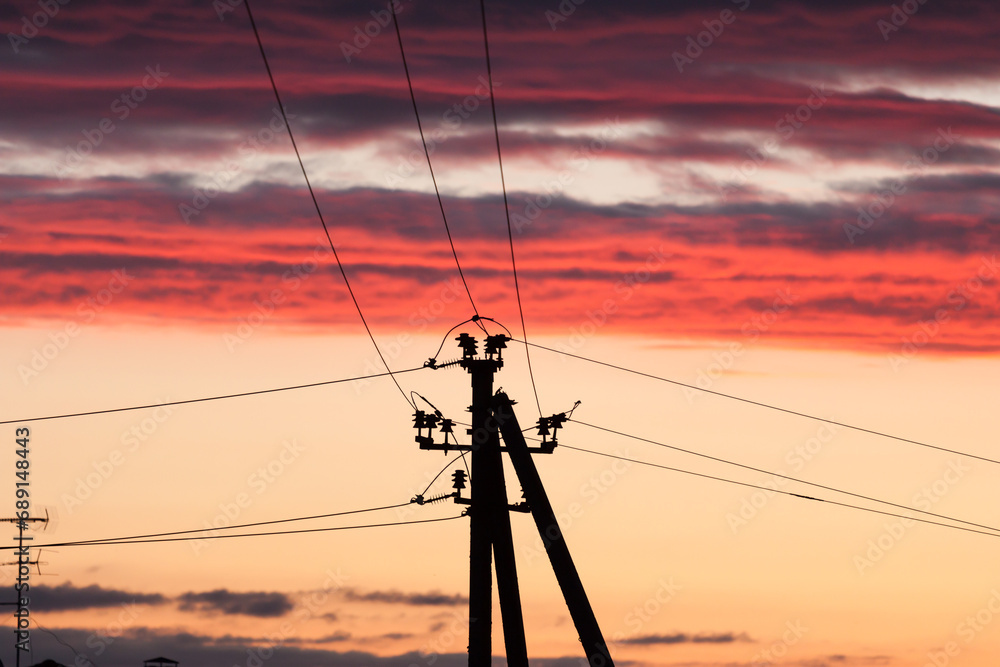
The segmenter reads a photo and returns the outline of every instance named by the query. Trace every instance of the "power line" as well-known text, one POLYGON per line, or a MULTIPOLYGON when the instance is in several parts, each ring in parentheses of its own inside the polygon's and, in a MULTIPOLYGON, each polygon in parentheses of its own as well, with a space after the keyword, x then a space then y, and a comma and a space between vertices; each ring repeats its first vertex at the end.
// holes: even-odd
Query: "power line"
POLYGON ((512 340, 527 346, 534 347, 584 361, 694 390, 769 409, 874 435, 932 449, 1000 465, 1000 460, 994 459, 936 445, 850 424, 784 408, 771 404, 703 388, 693 385, 614 364, 598 360, 514 338, 512 340))
POLYGON ((339 257, 331 235, 310 181, 290 125, 272 72, 252 13, 249 0, 245 0, 245 4, 252 29, 254 33, 267 74, 286 128, 316 211, 348 291, 366 331, 380 359, 405 400, 413 407, 412 403, 399 383, 389 366, 369 326, 348 278, 345 268, 339 257))
POLYGON ((223 530, 232 530, 285 523, 343 516, 398 508, 413 504, 412 501, 391 505, 316 515, 225 526, 208 528, 156 533, 121 537, 74 541, 73 545, 98 544, 108 542, 116 542, 122 540, 134 540, 150 538, 167 537, 197 533, 212 532, 223 530))
POLYGON ((950 516, 922 510, 861 494, 848 491, 834 487, 812 482, 725 459, 695 451, 686 449, 608 428, 591 424, 575 419, 570 419, 575 423, 605 432, 685 453, 733 466, 814 487, 914 512, 990 530, 1000 533, 1000 528, 956 518, 950 516))
MULTIPOLYGON (((463 518, 463 514, 456 516, 418 520, 346 526, 255 533, 163 538, 143 540, 139 539, 121 538, 116 540, 96 541, 70 542, 34 545, 41 548, 58 547, 91 546, 104 546, 134 544, 145 544, 188 541, 272 536, 326 532, 421 524, 448 521, 463 518)), ((11 547, 0 547, 0 550, 17 549, 16 545, 11 547)))
POLYGON ((1 425, 87 416, 154 408, 228 399, 322 386, 383 377, 423 370, 426 367, 417 367, 408 369, 340 379, 277 388, 183 400, 118 408, 26 418, 0 421, 1 425))
MULTIPOLYGON (((486 64, 487 68, 492 115, 501 181, 509 242, 516 297, 522 328, 522 334, 527 340, 524 314, 521 300, 514 248, 512 228, 503 168, 494 93, 492 71, 489 49, 485 4, 485 0, 480 0, 486 64)), ((529 377, 540 418, 542 414, 540 402, 532 368, 530 352, 526 344, 525 348, 529 377)))
POLYGON ((559 447, 604 457, 616 459, 713 480, 799 498, 877 514, 885 516, 910 520, 993 537, 1000 538, 1000 534, 976 529, 919 518, 831 500, 813 497, 754 484, 663 465, 632 458, 565 445, 560 443, 559 447))
POLYGON ((448 337, 454 330, 467 323, 473 320, 471 318, 459 323, 455 325, 447 331, 443 337, 438 349, 430 359, 435 361, 442 351, 444 346, 447 341, 448 337))
POLYGON ((40 624, 35 616, 31 616, 31 621, 33 621, 39 629, 53 637, 55 641, 64 646, 74 653, 77 658, 82 660, 82 663, 77 664, 89 665, 93 665, 96 667, 97 663, 83 655, 67 642, 63 640, 54 632, 46 628, 40 624))
MULTIPOLYGON (((433 485, 448 468, 454 463, 460 459, 465 460, 466 452, 463 452, 448 461, 445 465, 435 476, 421 493, 420 496, 426 494, 433 485)), ((468 471, 468 464, 466 461, 466 467, 468 471)), ((471 480, 471 471, 469 474, 471 480)))
POLYGON ((476 306, 459 260, 456 249, 447 219, 441 195, 434 172, 430 155, 421 122, 414 90, 406 59, 398 21, 397 13, 393 11, 392 14, 397 36, 403 66, 407 81, 410 96, 420 136, 444 224, 448 239, 459 274, 466 291, 476 317, 475 322, 485 333, 485 326, 478 320, 479 312, 476 306))
POLYGON ((449 335, 458 328, 467 323, 472 322, 476 322, 485 332, 485 328, 477 320, 486 320, 498 325, 507 332, 509 338, 513 340, 510 330, 503 324, 493 318, 476 316, 475 317, 465 320, 452 327, 445 333, 439 346, 435 353, 424 365, 428 367, 435 367, 436 361, 448 339, 449 335))

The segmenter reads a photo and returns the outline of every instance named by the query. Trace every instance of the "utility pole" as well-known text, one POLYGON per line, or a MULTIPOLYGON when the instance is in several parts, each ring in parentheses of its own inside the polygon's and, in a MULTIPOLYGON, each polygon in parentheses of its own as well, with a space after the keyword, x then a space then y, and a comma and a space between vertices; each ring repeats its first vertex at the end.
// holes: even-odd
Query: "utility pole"
MULTIPOLYGON (((463 351, 463 358, 455 363, 470 372, 472 383, 472 425, 468 432, 472 439, 471 446, 449 444, 446 439, 454 423, 442 419, 442 428, 446 435, 444 444, 434 444, 432 437, 416 436, 423 449, 463 450, 471 451, 473 483, 469 511, 470 525, 469 656, 469 667, 490 667, 492 659, 492 599, 493 559, 495 555, 498 594, 500 601, 508 666, 513 667, 528 667, 527 654, 509 513, 498 431, 490 416, 494 375, 503 365, 502 352, 508 339, 502 335, 487 337, 484 358, 477 358, 478 344, 475 338, 463 333, 457 339, 463 351)), ((417 412, 417 423, 425 423, 429 416, 417 412)))
POLYGON ((425 365, 437 369, 458 365, 470 372, 472 383, 470 446, 448 441, 455 423, 435 409, 433 415, 417 409, 414 422, 418 432, 416 439, 422 450, 471 451, 472 488, 470 500, 461 496, 466 472, 458 470, 454 474, 456 492, 429 499, 418 496, 415 500, 420 504, 453 498, 454 502, 469 505, 470 530, 469 667, 490 667, 492 658, 492 587, 494 558, 508 666, 528 667, 525 637, 509 511, 530 512, 534 518, 591 667, 615 667, 531 457, 532 452, 551 454, 557 444, 555 432, 567 420, 564 414, 540 419, 538 426, 543 439, 540 447, 528 447, 513 412, 513 402, 502 392, 493 393, 494 376, 503 366, 502 352, 510 338, 503 335, 487 336, 483 357, 478 357, 478 343, 471 335, 463 333, 456 338, 463 352, 462 359, 441 364, 432 359, 425 365), (508 504, 502 458, 503 450, 509 453, 527 502, 514 505, 508 504), (444 435, 444 443, 436 443, 433 431, 439 426, 444 435), (506 447, 500 444, 501 433, 506 447))
POLYGON ((486 338, 486 359, 475 359, 476 340, 464 333, 459 339, 463 349, 462 365, 472 375, 472 427, 468 431, 472 438, 472 478, 478 481, 472 487, 470 573, 470 667, 488 667, 491 663, 491 628, 492 576, 490 559, 491 551, 496 560, 496 572, 508 665, 512 667, 527 667, 528 663, 509 514, 498 431, 490 416, 494 374, 503 366, 501 351, 505 346, 505 337, 501 335, 486 338))

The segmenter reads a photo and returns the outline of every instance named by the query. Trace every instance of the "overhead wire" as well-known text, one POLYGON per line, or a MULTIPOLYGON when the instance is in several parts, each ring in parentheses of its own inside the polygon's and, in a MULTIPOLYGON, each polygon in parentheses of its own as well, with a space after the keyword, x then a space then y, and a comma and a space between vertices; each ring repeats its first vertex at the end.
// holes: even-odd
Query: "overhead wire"
MULTIPOLYGON (((463 514, 455 516, 417 520, 345 526, 265 532, 259 533, 229 534, 149 539, 135 539, 127 537, 118 539, 111 539, 99 541, 88 541, 68 542, 34 545, 41 548, 56 547, 95 546, 106 546, 132 544, 147 544, 177 542, 201 540, 211 540, 301 534, 350 530, 397 526, 423 524, 447 521, 463 518, 463 514)), ((15 546, 8 547, 3 546, 0 550, 7 550, 19 548, 15 546)))
MULTIPOLYGON (((421 493, 420 496, 424 496, 445 471, 454 463, 460 459, 465 459, 466 454, 465 451, 449 460, 445 465, 435 476, 421 493)), ((471 473, 470 478, 471 480, 471 473)))
MULTIPOLYGON (((473 318, 470 318, 459 323, 450 328, 444 335, 438 349, 435 353, 429 360, 436 360, 442 351, 444 346, 447 341, 448 336, 458 328, 465 324, 473 321, 473 318)), ((488 318, 492 320, 493 322, 492 318, 488 318)))
POLYGON ((234 530, 292 522, 304 521, 381 511, 403 507, 414 503, 412 501, 390 505, 331 513, 257 522, 216 527, 136 535, 124 537, 74 541, 74 545, 94 544, 111 541, 143 539, 149 538, 170 537, 198 533, 215 532, 225 530, 234 530))
MULTIPOLYGON (((436 362, 437 358, 440 354, 450 334, 461 326, 470 322, 478 322, 478 320, 484 320, 492 322, 506 331, 509 339, 514 340, 510 331, 505 325, 491 317, 487 317, 475 316, 459 323, 452 327, 445 333, 439 346, 435 353, 428 361, 427 366, 433 367, 432 362, 436 362)), ((485 332, 485 327, 481 327, 485 332)))
POLYGON ((403 66, 420 137, 448 239, 457 269, 474 312, 477 317, 473 321, 486 333, 486 328, 479 320, 479 313, 460 262, 445 211, 442 198, 433 168, 429 150, 424 133, 413 86, 406 58, 400 29, 396 12, 391 12, 397 36, 403 66))
POLYGON ((920 518, 832 500, 814 497, 755 484, 692 471, 650 462, 634 458, 571 446, 560 443, 559 447, 602 457, 615 459, 717 481, 789 496, 867 512, 891 517, 904 519, 993 537, 1000 538, 1000 533, 982 530, 920 518))
MULTIPOLYGON (((480 0, 484 45, 489 87, 492 116, 504 204, 516 298, 522 327, 522 336, 527 340, 526 328, 515 257, 512 227, 502 161, 502 156, 497 119, 487 26, 485 0, 480 0)), ((543 416, 532 366, 530 351, 526 345, 525 350, 529 376, 539 416, 543 416)))
POLYGON ((597 430, 684 453, 732 466, 810 486, 897 508, 990 530, 1000 533, 1000 528, 965 520, 950 516, 915 508, 885 500, 802 479, 740 463, 723 458, 679 447, 612 429, 592 424, 575 419, 569 419, 569 421, 597 430))
POLYGON ((97 667, 97 663, 83 655, 70 644, 62 639, 53 631, 41 625, 37 620, 37 616, 33 615, 29 619, 34 622, 39 629, 53 637, 57 643, 61 644, 75 654, 78 661, 77 664, 84 665, 91 665, 97 667))
POLYGON ((407 369, 339 379, 291 386, 190 399, 116 408, 15 419, 0 421, 0 425, 34 422, 40 421, 96 415, 189 404, 266 394, 349 382, 372 379, 423 370, 427 367, 422 366, 407 369))
POLYGON ((492 322, 496 324, 505 330, 508 336, 508 337, 512 339, 512 335, 510 330, 504 325, 498 321, 493 318, 489 317, 482 317, 479 319, 486 320, 492 322))
MULTIPOLYGON (((828 419, 762 402, 711 390, 528 342, 518 280, 507 194, 505 185, 493 89, 485 10, 485 0, 481 0, 483 30, 493 118, 516 293, 524 340, 512 339, 525 345, 529 374, 539 415, 541 408, 528 348, 535 347, 638 375, 738 401, 879 436, 988 462, 1000 464, 997 460, 828 419)), ((387 372, 351 378, 257 391, 129 407, 15 420, 0 421, 5 424, 84 416, 226 399, 390 376, 410 406, 416 406, 402 389, 395 375, 420 370, 424 367, 392 372, 382 353, 365 318, 334 244, 295 141, 248 2, 247 10, 270 81, 312 200, 348 290, 364 326, 387 372)), ((438 522, 462 518, 457 516, 423 520, 259 533, 215 535, 169 539, 151 539, 204 531, 196 530, 39 545, 43 547, 80 546, 102 544, 127 544, 269 536, 357 529, 438 522)), ((620 456, 564 445, 568 449, 767 491, 873 513, 998 537, 997 532, 986 532, 836 501, 823 499, 620 456)), ((749 466, 573 419, 581 425, 800 483, 900 508, 995 531, 1000 529, 920 510, 749 466)), ((404 68, 422 142, 454 259, 476 316, 472 321, 485 331, 480 317, 460 263, 446 216, 422 127, 397 20, 393 13, 404 68)), ((401 507, 409 502, 377 508, 253 523, 224 527, 233 529, 321 518, 401 507)), ((428 485, 428 489, 452 463, 464 457, 464 453, 449 461, 428 485)))
POLYGON ((380 359, 405 400, 413 407, 390 367, 368 324, 352 287, 344 266, 339 256, 309 178, 300 153, 274 78, 257 26, 252 13, 249 0, 245 0, 246 9, 274 95, 302 173, 317 214, 347 289, 365 329, 380 359))
POLYGON ((838 426, 860 432, 966 457, 1000 465, 1000 460, 940 446, 884 432, 785 408, 775 405, 709 389, 611 363, 601 361, 569 352, 514 338, 512 340, 528 347, 533 347, 636 375, 663 382, 776 411, 838 426))
MULTIPOLYGON (((762 407, 870 434, 988 462, 1000 464, 997 460, 828 419, 672 380, 528 342, 517 271, 507 193, 505 185, 490 62, 485 9, 485 0, 481 0, 483 30, 493 118, 516 293, 524 340, 512 339, 525 345, 529 375, 538 411, 542 413, 528 347, 535 347, 642 376, 762 407)), ((4 421, 0 424, 20 423, 121 412, 257 395, 389 376, 407 401, 415 407, 397 380, 396 375, 420 370, 424 367, 392 371, 373 335, 339 257, 298 149, 247 0, 247 10, 276 99, 317 213, 349 293, 365 328, 387 372, 363 376, 271 389, 121 408, 4 421)), ((156 543, 181 541, 273 536, 420 524, 448 521, 463 517, 452 516, 421 520, 258 533, 214 535, 195 537, 172 537, 205 530, 194 530, 39 545, 45 547, 156 543)), ((567 449, 786 495, 868 512, 997 537, 996 532, 988 532, 804 495, 662 465, 636 459, 561 444, 567 449)), ((765 470, 572 419, 576 423, 595 429, 823 489, 993 531, 1000 530, 989 526, 912 508, 765 470)), ((432 165, 405 56, 396 13, 392 12, 404 68, 422 143, 455 263, 476 317, 471 320, 485 332, 479 313, 459 260, 432 165)), ((403 507, 410 502, 382 507, 229 526, 210 530, 235 529, 316 519, 403 507)), ((462 453, 449 461, 425 489, 425 493, 452 463, 466 456, 462 453)), ((78 654, 73 647, 60 640, 55 634, 39 625, 41 629, 78 654)))
MULTIPOLYGON (((423 496, 450 465, 459 459, 461 459, 465 465, 467 471, 469 480, 471 481, 471 471, 466 456, 466 452, 462 451, 460 454, 452 459, 439 471, 420 495, 423 496)), ((419 393, 414 391, 410 395, 415 395, 428 404, 434 411, 437 416, 443 418, 443 414, 441 410, 436 407, 431 401, 419 393)), ((472 426, 458 420, 453 423, 468 426, 472 426)))

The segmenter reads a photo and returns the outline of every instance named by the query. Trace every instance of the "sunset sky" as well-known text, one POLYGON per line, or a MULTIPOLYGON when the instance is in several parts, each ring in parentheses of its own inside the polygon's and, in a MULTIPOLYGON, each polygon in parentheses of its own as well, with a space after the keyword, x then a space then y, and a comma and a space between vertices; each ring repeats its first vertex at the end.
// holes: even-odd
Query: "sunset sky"
MULTIPOLYGON (((530 349, 542 415, 576 409, 553 454, 535 459, 616 663, 644 666, 995 667, 1000 651, 1000 555, 996 429, 1000 291, 1000 9, 988 1, 635 3, 486 1, 499 136, 527 340, 556 350, 530 349), (646 463, 916 517, 901 505, 974 522, 978 535, 654 467, 646 463), (570 354, 931 445, 889 439, 587 362, 570 354), (610 433, 595 426, 897 504, 893 508, 610 433)), ((448 459, 417 448, 409 404, 388 377, 217 401, 34 422, 30 418, 184 400, 378 374, 386 370, 359 317, 310 198, 242 2, 19 0, 0 5, 0 365, 9 511, 14 513, 15 428, 31 427, 31 508, 54 518, 35 544, 217 527, 403 504, 424 489, 448 459)), ((418 370, 450 330, 475 312, 457 271, 420 140, 390 12, 397 12, 420 115, 457 254, 477 309, 522 337, 477 2, 255 2, 251 6, 287 116, 344 270, 383 357, 407 396, 416 391, 454 420, 466 421, 470 379, 462 369, 418 370)), ((32 662, 131 667, 162 654, 187 667, 456 667, 467 662, 468 518, 442 522, 230 540, 44 549, 31 583, 32 662)), ((578 666, 584 654, 531 520, 512 517, 531 664, 578 666)), ((462 507, 445 502, 267 527, 288 530, 459 517, 462 507)), ((515 399, 524 428, 539 418, 523 343, 510 342, 496 383, 515 399)), ((14 567, 0 570, 1 602, 13 597, 14 567)), ((499 613, 495 609, 494 656, 504 665, 499 613)), ((446 494, 455 462, 428 491, 446 494)), ((3 640, 0 659, 13 665, 13 641, 3 640)), ((452 333, 438 359, 459 356, 452 333)), ((522 497, 509 467, 508 496, 522 497)))

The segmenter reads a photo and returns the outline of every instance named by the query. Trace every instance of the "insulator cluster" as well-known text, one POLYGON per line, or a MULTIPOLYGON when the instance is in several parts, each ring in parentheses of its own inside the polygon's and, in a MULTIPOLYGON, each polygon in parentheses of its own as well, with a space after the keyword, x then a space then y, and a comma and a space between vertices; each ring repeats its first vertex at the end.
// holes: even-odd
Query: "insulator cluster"
MULTIPOLYGON (((484 352, 486 361, 491 361, 496 363, 498 368, 503 365, 502 352, 507 347, 506 342, 512 339, 504 334, 486 336, 484 352)), ((463 354, 462 359, 463 363, 477 360, 478 348, 478 340, 472 335, 465 333, 461 333, 455 340, 458 342, 463 354)))
POLYGON ((444 435, 444 440, 441 446, 434 448, 443 448, 446 452, 451 447, 456 447, 458 443, 454 433, 455 422, 436 413, 430 413, 420 410, 416 410, 413 416, 414 427, 418 432, 415 440, 423 447, 428 447, 436 445, 434 435, 435 429, 439 429, 444 435))
POLYGON ((537 433, 542 439, 542 448, 551 451, 558 443, 557 439, 558 431, 568 419, 565 413, 560 413, 547 417, 541 417, 537 423, 537 433))

